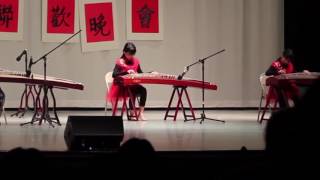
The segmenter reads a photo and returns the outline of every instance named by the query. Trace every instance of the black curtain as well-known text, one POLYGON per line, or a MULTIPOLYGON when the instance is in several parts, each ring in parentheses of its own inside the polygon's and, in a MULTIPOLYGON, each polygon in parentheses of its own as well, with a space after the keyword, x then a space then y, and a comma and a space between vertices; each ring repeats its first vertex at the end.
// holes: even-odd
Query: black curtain
POLYGON ((285 32, 285 48, 292 48, 295 54, 295 59, 294 63, 299 71, 306 69, 320 72, 320 61, 319 57, 320 49, 320 43, 319 39, 320 35, 320 8, 318 0, 284 0, 284 18, 285 26, 284 24, 285 32))

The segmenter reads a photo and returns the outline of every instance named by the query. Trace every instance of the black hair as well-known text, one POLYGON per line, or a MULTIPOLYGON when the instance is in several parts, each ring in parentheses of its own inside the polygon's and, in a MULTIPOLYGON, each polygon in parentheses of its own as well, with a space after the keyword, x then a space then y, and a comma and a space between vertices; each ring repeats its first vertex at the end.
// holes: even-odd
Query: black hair
POLYGON ((291 49, 287 49, 285 50, 284 50, 282 54, 283 56, 283 57, 287 58, 291 60, 293 60, 294 56, 293 50, 291 49))
POLYGON ((133 43, 129 42, 125 44, 123 51, 125 53, 129 53, 131 55, 135 55, 137 50, 136 51, 136 47, 133 43))

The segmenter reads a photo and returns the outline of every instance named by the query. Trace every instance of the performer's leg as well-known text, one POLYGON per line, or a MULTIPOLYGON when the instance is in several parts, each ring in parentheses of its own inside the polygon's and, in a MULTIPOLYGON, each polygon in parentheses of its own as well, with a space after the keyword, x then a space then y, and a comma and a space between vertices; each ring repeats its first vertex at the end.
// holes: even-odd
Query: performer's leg
MULTIPOLYGON (((133 94, 137 97, 140 97, 139 105, 140 113, 140 119, 143 120, 144 120, 144 111, 146 103, 147 97, 147 92, 146 88, 140 85, 137 85, 130 88, 130 89, 133 94)), ((131 110, 134 107, 130 107, 131 110)), ((129 103, 130 105, 132 104, 130 103, 129 103)))
POLYGON ((139 92, 140 100, 139 104, 140 108, 140 120, 145 120, 144 113, 146 103, 147 97, 147 91, 145 87, 141 86, 139 86, 139 92))
POLYGON ((140 98, 139 106, 141 107, 145 107, 147 98, 147 92, 146 88, 142 86, 138 86, 138 92, 139 92, 138 94, 140 98))
POLYGON ((289 89, 289 90, 291 94, 291 98, 293 101, 295 106, 296 105, 299 103, 301 97, 301 93, 299 88, 295 83, 291 83, 289 89))
POLYGON ((280 88, 275 88, 275 91, 277 95, 275 96, 277 96, 277 100, 279 103, 279 107, 283 109, 284 108, 288 108, 288 100, 286 91, 285 91, 280 88))

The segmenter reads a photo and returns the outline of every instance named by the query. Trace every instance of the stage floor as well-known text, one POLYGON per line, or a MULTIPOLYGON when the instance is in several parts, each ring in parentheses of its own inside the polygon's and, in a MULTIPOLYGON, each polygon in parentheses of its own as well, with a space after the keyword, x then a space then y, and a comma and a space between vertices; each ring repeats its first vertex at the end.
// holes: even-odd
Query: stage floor
MULTIPOLYGON (((257 121, 257 111, 237 110, 212 110, 206 112, 208 117, 224 120, 227 122, 223 123, 207 121, 203 124, 199 124, 200 121, 184 123, 181 117, 175 123, 171 120, 163 121, 164 111, 147 111, 145 116, 149 121, 138 122, 124 121, 125 136, 124 141, 131 138, 135 137, 148 139, 153 145, 157 151, 200 151, 223 150, 238 150, 244 146, 250 150, 260 150, 264 149, 264 135, 265 123, 261 125, 257 121)), ((16 117, 10 117, 11 111, 7 112, 8 125, 4 125, 4 117, 0 118, 2 124, 0 127, 0 151, 7 151, 15 147, 36 148, 45 151, 63 151, 67 150, 63 136, 66 122, 69 115, 104 115, 104 111, 60 111, 58 113, 63 126, 52 128, 45 124, 41 125, 20 127, 20 123, 26 122, 31 120, 32 113, 27 113, 25 117, 20 119, 16 117)))

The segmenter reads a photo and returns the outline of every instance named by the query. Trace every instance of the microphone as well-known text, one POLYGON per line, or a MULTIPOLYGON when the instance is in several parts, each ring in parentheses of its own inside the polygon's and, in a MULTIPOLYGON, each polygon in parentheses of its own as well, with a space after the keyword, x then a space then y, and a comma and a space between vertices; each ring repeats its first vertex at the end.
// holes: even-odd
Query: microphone
POLYGON ((182 74, 178 76, 178 80, 182 80, 185 74, 189 71, 189 67, 185 67, 185 68, 182 74))
POLYGON ((27 54, 27 49, 26 49, 15 59, 19 62, 21 60, 22 56, 23 56, 27 54))

